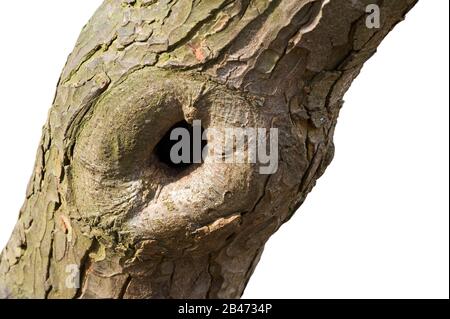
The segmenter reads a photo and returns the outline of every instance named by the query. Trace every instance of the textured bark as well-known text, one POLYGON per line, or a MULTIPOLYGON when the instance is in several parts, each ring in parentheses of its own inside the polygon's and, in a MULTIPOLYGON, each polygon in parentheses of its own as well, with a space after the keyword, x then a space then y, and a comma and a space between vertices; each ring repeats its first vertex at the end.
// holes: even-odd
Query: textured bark
POLYGON ((62 73, 54 102, 44 129, 26 199, 13 234, 0 259, 0 298, 236 298, 241 296, 269 238, 297 210, 331 161, 334 153, 333 134, 345 93, 367 59, 371 57, 382 40, 415 4, 416 0, 323 0, 135 0, 106 0, 85 27, 62 73), (259 175, 258 165, 238 164, 215 165, 204 163, 178 175, 160 164, 152 151, 169 127, 183 119, 189 121, 200 118, 207 127, 276 127, 280 130, 279 170, 273 175, 259 175), (373 30, 366 27, 366 5, 376 3, 381 8, 381 27, 373 30), (81 288, 71 288, 66 285, 69 265, 79 265, 81 270, 81 288))

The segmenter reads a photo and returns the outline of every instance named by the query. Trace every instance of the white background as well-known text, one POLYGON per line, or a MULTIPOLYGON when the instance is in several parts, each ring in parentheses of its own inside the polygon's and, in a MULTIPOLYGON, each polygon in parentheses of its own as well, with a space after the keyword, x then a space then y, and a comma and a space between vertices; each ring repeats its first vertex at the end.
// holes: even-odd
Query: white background
MULTIPOLYGON (((348 94, 336 134, 336 158, 296 216, 271 239, 244 296, 248 298, 449 298, 449 148, 448 1, 421 1, 385 41, 374 58, 370 60, 348 94)), ((0 243, 2 247, 6 244, 17 218, 34 162, 35 153, 59 75, 82 27, 102 0, 81 1, 77 0, 23 0, 19 1, 3 1, 0 12, 0 243)))

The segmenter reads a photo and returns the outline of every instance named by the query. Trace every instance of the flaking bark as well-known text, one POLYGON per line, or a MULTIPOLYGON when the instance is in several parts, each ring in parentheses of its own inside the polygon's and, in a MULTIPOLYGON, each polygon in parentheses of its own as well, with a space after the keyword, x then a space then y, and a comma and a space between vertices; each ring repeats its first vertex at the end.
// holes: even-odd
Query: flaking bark
POLYGON ((237 298, 241 296, 269 238, 297 210, 331 161, 334 153, 333 134, 345 93, 367 59, 371 57, 382 40, 415 4, 415 0, 368 1, 332 0, 221 0, 193 1, 106 0, 85 27, 63 71, 37 154, 36 164, 19 220, 0 260, 0 298, 237 298), (228 127, 277 127, 280 131, 280 161, 277 173, 269 176, 259 175, 256 167, 249 165, 217 166, 202 165, 176 176, 161 166, 151 151, 169 127, 183 120, 202 119, 207 126, 228 127), (377 4, 381 11, 381 28, 371 29, 366 27, 367 4, 377 4), (69 265, 80 266, 81 287, 67 287, 69 265))

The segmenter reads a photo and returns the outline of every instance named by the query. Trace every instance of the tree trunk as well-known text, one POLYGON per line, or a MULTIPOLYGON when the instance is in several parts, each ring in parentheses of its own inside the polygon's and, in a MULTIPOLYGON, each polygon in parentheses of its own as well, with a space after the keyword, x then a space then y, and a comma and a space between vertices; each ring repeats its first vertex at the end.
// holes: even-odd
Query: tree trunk
POLYGON ((237 298, 241 296, 269 238, 301 205, 334 156, 333 134, 345 92, 382 40, 415 4, 416 0, 218 0, 198 1, 106 0, 85 27, 62 73, 54 102, 44 129, 25 203, 12 236, 0 259, 0 298, 237 298), (277 128, 279 132, 279 169, 271 175, 260 174, 260 164, 215 164, 206 162, 179 170, 164 164, 155 150, 166 132, 178 122, 200 119, 205 128, 277 128), (377 7, 380 11, 380 24, 377 28, 377 7))

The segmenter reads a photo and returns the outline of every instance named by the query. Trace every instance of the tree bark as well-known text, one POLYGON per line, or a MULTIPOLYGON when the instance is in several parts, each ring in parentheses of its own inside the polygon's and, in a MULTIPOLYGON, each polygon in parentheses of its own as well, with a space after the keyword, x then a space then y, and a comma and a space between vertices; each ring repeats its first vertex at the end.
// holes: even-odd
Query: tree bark
MULTIPOLYGON (((62 73, 37 154, 36 163, 19 220, 0 260, 0 298, 237 298, 241 296, 269 238, 298 209, 333 158, 333 134, 345 92, 383 39, 415 4, 416 0, 218 0, 198 1, 106 0, 85 27, 62 73), (275 174, 260 175, 258 165, 238 164, 216 165, 204 163, 178 173, 161 164, 154 152, 155 147, 170 127, 184 119, 189 123, 199 118, 206 127, 254 127, 279 129, 279 168, 275 174), (365 11, 370 4, 376 4, 380 10, 380 28, 368 28, 369 13, 365 11), (80 286, 72 285, 73 269, 80 270, 80 286)), ((292 253, 293 247, 286 247, 286 253, 292 253)))

